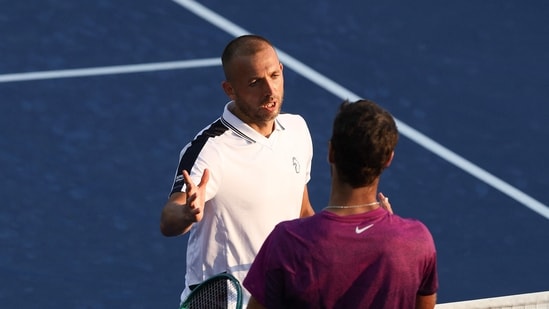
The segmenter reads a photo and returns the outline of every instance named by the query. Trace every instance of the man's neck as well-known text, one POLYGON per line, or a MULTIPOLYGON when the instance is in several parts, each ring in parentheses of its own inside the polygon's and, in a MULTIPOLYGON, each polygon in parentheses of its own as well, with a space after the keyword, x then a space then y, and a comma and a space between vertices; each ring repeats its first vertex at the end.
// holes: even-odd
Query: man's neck
POLYGON ((354 188, 345 183, 339 183, 334 181, 332 184, 332 190, 330 196, 329 202, 326 209, 335 213, 342 215, 347 215, 367 212, 379 208, 380 206, 377 200, 377 181, 370 186, 354 188))

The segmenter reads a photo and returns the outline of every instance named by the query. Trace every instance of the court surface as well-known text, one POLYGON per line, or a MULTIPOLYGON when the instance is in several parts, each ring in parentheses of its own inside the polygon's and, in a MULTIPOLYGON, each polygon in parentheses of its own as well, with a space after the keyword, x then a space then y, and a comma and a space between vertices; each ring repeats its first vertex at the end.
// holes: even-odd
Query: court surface
POLYGON ((329 181, 326 151, 333 115, 342 99, 369 98, 384 106, 397 118, 401 136, 393 164, 382 177, 380 190, 389 196, 395 211, 402 216, 419 218, 429 227, 437 244, 440 282, 439 303, 549 290, 549 187, 548 168, 549 112, 549 3, 542 1, 353 1, 318 1, 306 3, 291 1, 128 1, 6 1, 0 1, 0 169, 2 173, 0 219, 0 308, 176 308, 183 285, 186 237, 166 238, 159 233, 159 215, 170 189, 180 149, 199 130, 219 116, 227 99, 219 86, 223 78, 219 58, 224 45, 235 36, 249 32, 264 35, 274 43, 285 66, 285 112, 302 114, 309 124, 315 148, 310 195, 317 212, 327 204, 329 181))

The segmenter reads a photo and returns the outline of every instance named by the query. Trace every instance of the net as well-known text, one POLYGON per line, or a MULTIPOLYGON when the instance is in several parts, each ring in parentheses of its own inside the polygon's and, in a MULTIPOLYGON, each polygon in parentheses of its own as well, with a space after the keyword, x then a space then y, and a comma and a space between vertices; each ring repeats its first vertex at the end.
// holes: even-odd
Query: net
POLYGON ((473 300, 439 304, 434 307, 437 309, 549 309, 549 291, 543 292, 512 295, 508 296, 489 298, 473 300))

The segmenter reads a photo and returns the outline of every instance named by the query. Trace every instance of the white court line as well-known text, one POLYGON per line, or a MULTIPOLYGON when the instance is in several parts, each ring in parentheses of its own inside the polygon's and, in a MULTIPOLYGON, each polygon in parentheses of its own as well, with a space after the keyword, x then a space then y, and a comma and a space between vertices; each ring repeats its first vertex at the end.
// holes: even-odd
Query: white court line
POLYGON ((100 67, 63 70, 57 70, 37 72, 6 74, 0 75, 0 83, 5 82, 12 82, 46 79, 77 77, 100 75, 133 73, 164 70, 183 69, 196 67, 215 66, 221 65, 221 60, 217 58, 211 58, 209 59, 203 59, 183 61, 164 62, 143 64, 127 65, 100 67))
MULTIPOLYGON (((443 159, 460 168, 482 181, 488 184, 513 199, 548 219, 549 219, 549 207, 545 205, 474 164, 416 130, 399 120, 395 118, 400 133, 443 159)), ((359 99, 360 97, 331 80, 282 51, 277 49, 281 61, 286 66, 331 93, 342 99, 348 99, 352 101, 359 99)), ((172 0, 174 1, 222 30, 236 37, 251 32, 249 32, 216 13, 205 7, 197 2, 190 0, 172 0)))

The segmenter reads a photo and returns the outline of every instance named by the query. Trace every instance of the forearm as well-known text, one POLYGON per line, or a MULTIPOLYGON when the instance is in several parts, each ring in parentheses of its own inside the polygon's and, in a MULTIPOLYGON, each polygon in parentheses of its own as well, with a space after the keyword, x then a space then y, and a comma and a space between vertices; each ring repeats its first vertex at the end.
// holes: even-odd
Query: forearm
POLYGON ((206 188, 209 178, 209 170, 205 168, 198 185, 193 182, 187 171, 183 170, 183 175, 186 187, 185 192, 176 192, 171 195, 162 211, 160 226, 161 232, 166 236, 177 236, 188 232, 194 222, 198 222, 202 220, 205 204, 206 188))
POLYGON ((312 207, 313 206, 309 206, 309 207, 301 209, 300 218, 303 218, 311 216, 315 213, 312 207))
POLYGON ((185 196, 180 194, 181 195, 170 198, 164 207, 161 214, 160 227, 161 231, 164 236, 177 236, 185 233, 189 231, 192 225, 196 221, 195 217, 188 215, 188 211, 184 208, 188 206, 184 204, 186 200, 185 196))
POLYGON ((416 309, 432 309, 435 307, 436 303, 436 294, 431 294, 433 295, 428 295, 424 296, 420 295, 417 295, 416 302, 416 309))

